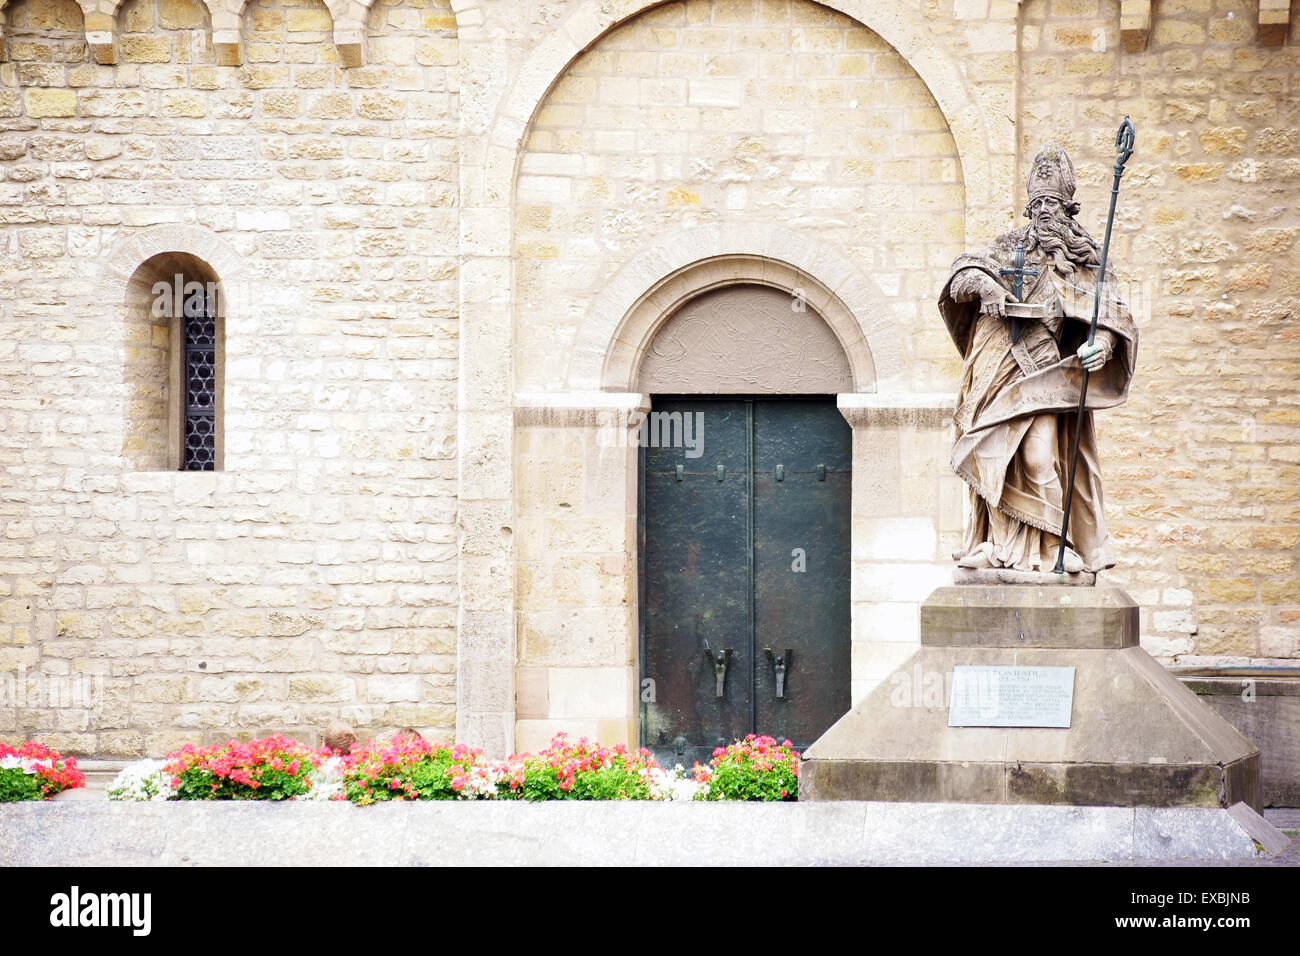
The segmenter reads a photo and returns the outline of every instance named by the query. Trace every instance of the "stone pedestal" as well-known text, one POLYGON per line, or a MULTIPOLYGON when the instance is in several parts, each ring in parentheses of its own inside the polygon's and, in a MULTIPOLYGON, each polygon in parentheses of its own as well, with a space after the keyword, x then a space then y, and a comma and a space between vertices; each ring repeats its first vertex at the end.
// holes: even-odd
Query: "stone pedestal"
POLYGON ((969 585, 939 588, 921 605, 921 649, 808 749, 801 768, 800 799, 1110 806, 1230 806, 1240 801, 1260 810, 1260 751, 1139 647, 1139 609, 1122 589, 969 585), (949 727, 949 693, 955 666, 1074 667, 1073 699, 1069 727, 949 727))

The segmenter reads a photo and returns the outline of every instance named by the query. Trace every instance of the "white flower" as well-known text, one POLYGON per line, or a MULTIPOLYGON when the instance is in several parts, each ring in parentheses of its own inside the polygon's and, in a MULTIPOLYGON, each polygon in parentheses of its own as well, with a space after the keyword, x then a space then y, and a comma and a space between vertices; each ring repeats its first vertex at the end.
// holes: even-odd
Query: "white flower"
POLYGON ((679 763, 672 771, 657 768, 650 771, 652 800, 689 801, 695 799, 697 793, 705 786, 686 776, 684 771, 679 763))
POLYGON ((175 791, 172 786, 172 775, 164 771, 165 761, 147 759, 129 763, 116 777, 108 790, 108 799, 135 801, 168 800, 176 798, 175 791))

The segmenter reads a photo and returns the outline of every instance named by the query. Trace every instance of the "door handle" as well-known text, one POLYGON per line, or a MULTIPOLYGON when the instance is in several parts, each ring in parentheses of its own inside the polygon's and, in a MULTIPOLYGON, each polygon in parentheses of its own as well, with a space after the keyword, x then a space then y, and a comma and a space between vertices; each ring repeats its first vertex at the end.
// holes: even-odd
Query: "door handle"
POLYGON ((733 648, 726 648, 721 653, 716 655, 708 648, 703 652, 713 667, 716 684, 715 695, 717 699, 723 699, 725 695, 725 682, 726 672, 733 653, 733 648))
POLYGON ((774 672, 776 688, 776 699, 785 699, 785 679, 788 669, 792 663, 792 650, 788 649, 780 656, 776 655, 771 648, 765 648, 765 655, 772 663, 774 672))

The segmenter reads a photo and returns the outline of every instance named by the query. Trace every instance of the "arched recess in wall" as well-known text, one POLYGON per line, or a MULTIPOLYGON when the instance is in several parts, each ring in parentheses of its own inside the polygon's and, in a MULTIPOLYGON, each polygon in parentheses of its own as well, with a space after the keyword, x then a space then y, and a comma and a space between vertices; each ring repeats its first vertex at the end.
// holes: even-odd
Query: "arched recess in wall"
POLYGON ((752 394, 834 394, 855 390, 850 363, 833 330, 802 298, 770 286, 752 283, 733 283, 702 292, 681 305, 658 326, 640 362, 636 376, 635 391, 654 394, 723 393, 752 394), (735 342, 750 342, 753 347, 737 354, 735 342))
POLYGON ((153 0, 126 0, 119 7, 116 14, 118 59, 130 63, 149 62, 199 65, 216 63, 216 55, 212 43, 212 18, 207 6, 202 0, 171 0, 166 5, 153 0))
POLYGON ((28 77, 28 71, 35 69, 45 74, 40 85, 49 84, 48 71, 62 65, 73 67, 86 60, 83 11, 74 0, 15 0, 0 8, 0 59, 15 62, 18 85, 37 85, 37 77, 28 77))
MULTIPOLYGON (((274 0, 247 0, 241 12, 239 41, 246 59, 251 59, 249 51, 256 50, 256 60, 249 65, 268 70, 278 63, 295 64, 303 62, 331 65, 339 61, 342 55, 337 49, 337 30, 331 11, 323 0, 306 0, 291 7, 274 0)), ((268 75, 272 86, 290 85, 288 75, 276 79, 273 73, 268 75)))
POLYGON ((182 464, 181 365, 184 355, 184 338, 177 312, 177 279, 179 275, 182 313, 187 284, 215 294, 215 309, 212 382, 215 389, 213 467, 218 470, 223 467, 226 346, 226 326, 247 311, 247 276, 245 263, 223 239, 206 229, 190 225, 164 224, 126 233, 111 249, 95 297, 106 309, 105 321, 119 331, 124 350, 123 457, 128 470, 179 470, 182 464))
POLYGON ((125 334, 123 460, 132 471, 221 471, 224 457, 224 408, 225 320, 221 282, 212 266, 190 253, 168 252, 151 256, 136 269, 127 284, 125 302, 125 334))
MULTIPOLYGON (((986 115, 952 54, 944 49, 910 0, 825 0, 825 6, 852 18, 880 36, 914 68, 937 101, 958 144, 969 208, 986 206, 994 196, 1011 188, 1013 177, 996 163, 986 115)), ((529 123, 555 83, 562 77, 568 64, 614 28, 663 4, 642 0, 585 0, 532 52, 498 106, 491 136, 484 137, 481 163, 488 172, 481 195, 505 197, 517 172, 518 148, 524 141, 529 123)))
MULTIPOLYGON (((605 33, 564 68, 532 115, 511 193, 511 263, 514 297, 514 386, 520 392, 613 389, 617 378, 592 370, 605 356, 624 311, 609 312, 608 288, 637 295, 691 261, 727 255, 766 257, 790 262, 834 291, 853 286, 851 310, 858 328, 841 333, 846 348, 872 329, 873 349, 886 325, 899 340, 897 360, 875 368, 885 388, 914 391, 951 346, 926 335, 923 321, 965 235, 966 188, 954 136, 943 110, 908 60, 875 31, 841 12, 807 0, 776 4, 729 4, 714 0, 685 0, 645 11, 605 33)), ((621 337, 615 348, 644 346, 621 337)))
POLYGON ((750 255, 728 255, 698 261, 677 270, 646 291, 626 313, 607 349, 600 386, 605 390, 644 392, 828 393, 876 391, 875 360, 856 317, 839 297, 816 279, 782 261, 750 255), (747 343, 742 353, 737 343, 747 343))
POLYGON ((372 0, 366 17, 365 60, 366 64, 404 66, 416 62, 426 66, 456 67, 458 62, 457 26, 455 14, 448 0, 372 0))

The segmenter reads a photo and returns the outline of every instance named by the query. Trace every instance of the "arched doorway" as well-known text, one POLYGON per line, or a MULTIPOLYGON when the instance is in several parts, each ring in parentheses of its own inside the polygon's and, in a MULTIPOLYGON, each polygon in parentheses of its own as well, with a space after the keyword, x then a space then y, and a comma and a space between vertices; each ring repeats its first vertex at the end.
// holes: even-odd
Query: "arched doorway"
POLYGON ((738 284, 710 290, 686 302, 658 327, 639 367, 637 389, 651 395, 650 411, 641 426, 638 507, 640 738, 663 764, 707 762, 713 748, 750 733, 766 733, 806 747, 850 707, 851 429, 836 406, 835 395, 854 388, 848 358, 830 326, 799 297, 764 285, 738 284))

